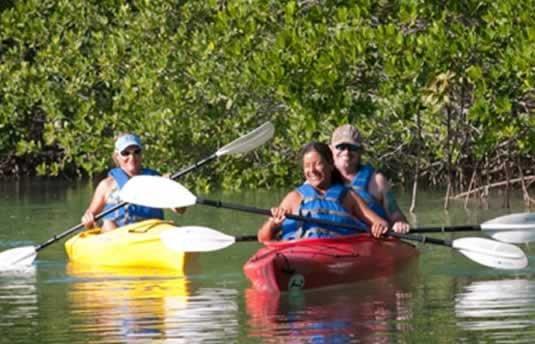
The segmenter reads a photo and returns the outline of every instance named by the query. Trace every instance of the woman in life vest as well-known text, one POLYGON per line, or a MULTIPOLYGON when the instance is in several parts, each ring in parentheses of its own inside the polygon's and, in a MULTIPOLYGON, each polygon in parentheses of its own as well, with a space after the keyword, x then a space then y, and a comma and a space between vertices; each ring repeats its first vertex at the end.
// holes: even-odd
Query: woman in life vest
MULTIPOLYGON (((142 167, 142 159, 143 147, 140 139, 137 135, 131 134, 120 134, 115 142, 115 148, 112 157, 117 167, 110 170, 107 177, 100 182, 95 191, 89 206, 82 217, 82 224, 87 228, 92 228, 96 226, 95 219, 95 215, 112 207, 121 202, 119 198, 119 191, 131 177, 139 175, 160 175, 157 171, 142 167)), ((163 219, 164 215, 162 209, 158 209, 131 204, 127 205, 114 211, 103 218, 101 227, 102 231, 108 231, 132 223, 148 219, 163 219)))
POLYGON ((406 233, 410 231, 410 226, 398 205, 390 184, 384 174, 376 170, 369 164, 363 164, 361 158, 363 147, 360 134, 354 126, 347 124, 336 128, 332 135, 330 147, 333 155, 335 165, 342 177, 344 183, 352 188, 366 203, 370 209, 389 222, 394 232, 406 233))
POLYGON ((341 176, 335 167, 330 147, 324 143, 312 142, 304 146, 301 152, 301 157, 304 176, 306 181, 300 186, 286 195, 278 207, 271 209, 272 215, 261 227, 258 232, 258 240, 262 242, 276 239, 290 240, 305 238, 332 237, 370 231, 375 237, 379 237, 388 231, 388 222, 373 212, 359 196, 352 189, 344 186, 341 176), (352 229, 344 227, 322 225, 320 226, 308 221, 297 221, 285 218, 285 214, 296 214, 352 226, 352 229))

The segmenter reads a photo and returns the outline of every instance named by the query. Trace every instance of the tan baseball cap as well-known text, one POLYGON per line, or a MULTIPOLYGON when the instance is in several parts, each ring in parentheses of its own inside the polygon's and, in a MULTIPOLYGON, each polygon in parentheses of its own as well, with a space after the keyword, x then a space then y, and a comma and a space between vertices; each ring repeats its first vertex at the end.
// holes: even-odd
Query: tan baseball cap
POLYGON ((350 144, 360 147, 362 146, 361 136, 357 129, 353 126, 349 124, 345 124, 335 129, 332 135, 331 140, 331 144, 334 148, 338 145, 343 143, 350 144))

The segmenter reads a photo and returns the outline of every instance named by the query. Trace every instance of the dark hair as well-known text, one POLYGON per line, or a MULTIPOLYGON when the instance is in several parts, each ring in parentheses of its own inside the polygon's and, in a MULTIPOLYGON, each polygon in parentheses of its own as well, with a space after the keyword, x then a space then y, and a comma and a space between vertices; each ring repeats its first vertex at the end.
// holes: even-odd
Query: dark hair
POLYGON ((308 153, 313 151, 318 153, 322 158, 325 161, 334 168, 331 175, 331 183, 334 184, 338 183, 343 184, 344 182, 342 177, 340 173, 335 166, 333 157, 332 152, 330 148, 327 144, 319 142, 314 141, 304 145, 301 150, 299 156, 300 160, 300 164, 302 167, 304 155, 308 153))

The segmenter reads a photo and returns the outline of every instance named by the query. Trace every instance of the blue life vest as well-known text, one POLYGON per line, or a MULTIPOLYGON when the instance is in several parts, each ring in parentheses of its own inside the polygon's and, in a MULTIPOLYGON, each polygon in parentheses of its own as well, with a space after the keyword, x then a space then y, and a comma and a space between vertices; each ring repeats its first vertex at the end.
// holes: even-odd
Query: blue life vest
POLYGON ((369 193, 368 189, 369 183, 375 171, 375 169, 371 165, 367 164, 359 169, 356 175, 351 182, 351 186, 356 193, 367 203, 368 207, 385 220, 389 221, 386 211, 380 202, 377 201, 373 195, 369 193))
POLYGON ((342 227, 323 225, 319 225, 311 222, 289 219, 285 219, 281 227, 281 240, 291 240, 301 238, 309 238, 332 237, 344 235, 349 235, 367 231, 368 226, 354 217, 343 207, 342 202, 343 199, 349 189, 341 184, 332 185, 323 195, 319 194, 315 188, 310 185, 305 183, 295 190, 300 193, 302 200, 299 209, 299 215, 330 221, 342 224, 354 226, 353 229, 342 227))
MULTIPOLYGON (((118 227, 148 219, 164 219, 163 209, 147 207, 133 204, 127 204, 127 205, 114 211, 103 218, 105 220, 110 220, 115 222, 118 227)), ((129 176, 120 168, 114 168, 107 174, 112 177, 113 177, 119 188, 120 191, 129 179, 129 176)), ((140 174, 143 175, 160 175, 159 173, 151 169, 143 168, 140 174)), ((121 201, 117 199, 115 200, 106 200, 110 203, 105 204, 104 211, 113 207, 121 201)))

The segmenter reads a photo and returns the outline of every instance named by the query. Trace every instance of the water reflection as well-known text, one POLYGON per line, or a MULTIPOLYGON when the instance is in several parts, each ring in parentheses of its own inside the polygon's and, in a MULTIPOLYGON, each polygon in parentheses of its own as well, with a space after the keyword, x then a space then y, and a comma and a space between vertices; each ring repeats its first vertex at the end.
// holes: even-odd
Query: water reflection
POLYGON ((39 310, 36 289, 36 272, 35 265, 18 270, 9 270, 0 272, 0 333, 9 333, 15 336, 19 335, 27 337, 28 328, 34 327, 39 310))
POLYGON ((481 331, 494 342, 505 341, 509 343, 518 342, 525 342, 526 338, 533 338, 535 334, 535 281, 526 279, 506 279, 502 280, 476 281, 464 287, 462 292, 457 294, 455 302, 455 311, 458 325, 468 331, 481 331), (515 330, 516 335, 511 338, 511 330, 515 330), (523 329, 522 333, 517 331, 523 329))
POLYGON ((68 264, 68 274, 76 279, 71 283, 68 293, 72 331, 84 342, 100 343, 107 342, 149 342, 172 343, 199 342, 207 340, 222 339, 234 340, 238 333, 237 308, 236 298, 239 293, 234 289, 212 288, 197 288, 186 276, 173 276, 169 274, 143 270, 117 271, 108 270, 97 272, 83 270, 72 264, 68 264))
POLYGON ((385 343, 396 342, 410 330, 410 321, 413 317, 411 306, 416 278, 416 273, 409 273, 332 288, 313 290, 302 292, 277 294, 259 292, 253 289, 245 290, 246 311, 249 316, 250 336, 259 337, 266 342, 319 343, 344 343, 348 342, 371 343, 385 343))

